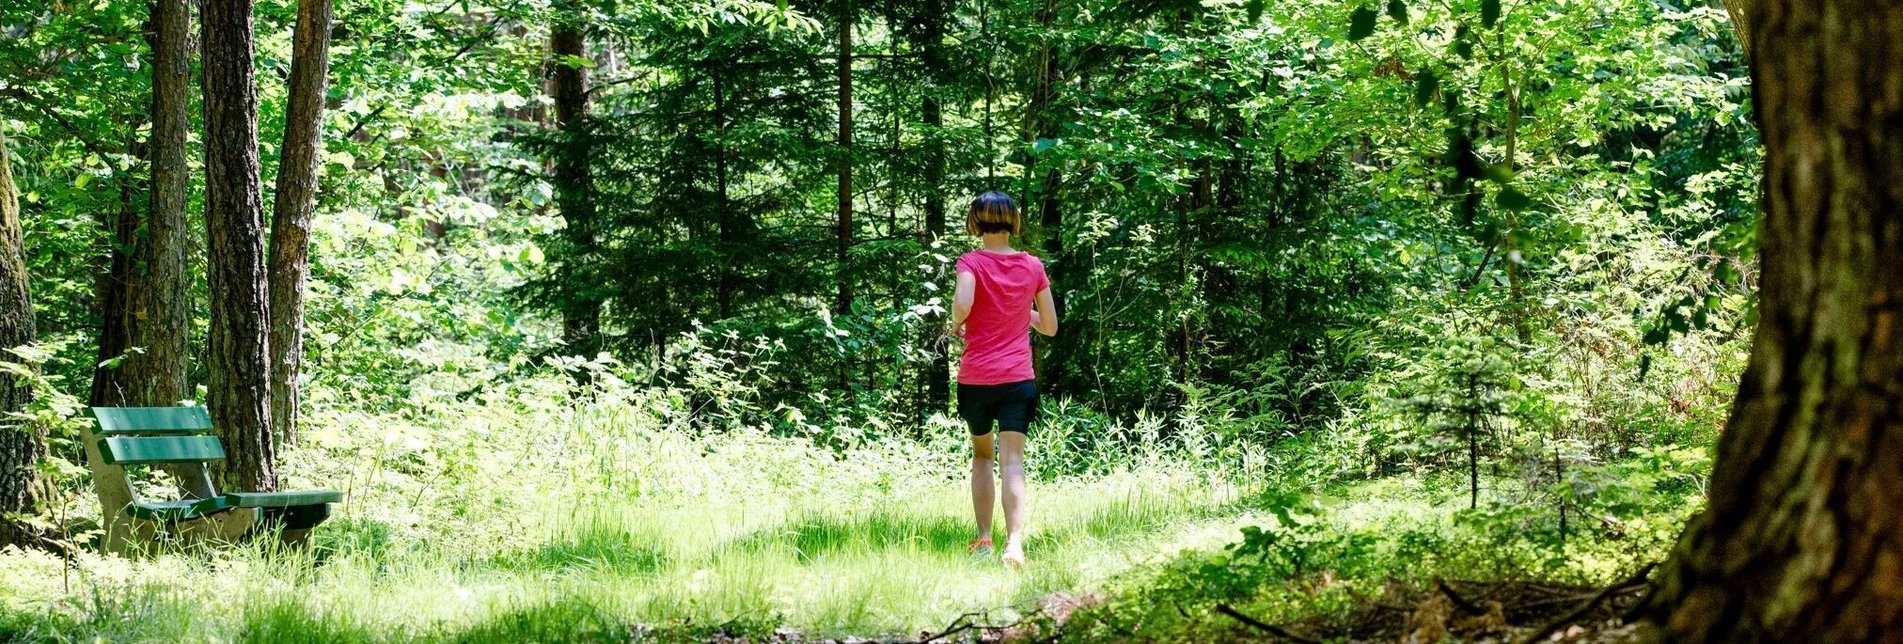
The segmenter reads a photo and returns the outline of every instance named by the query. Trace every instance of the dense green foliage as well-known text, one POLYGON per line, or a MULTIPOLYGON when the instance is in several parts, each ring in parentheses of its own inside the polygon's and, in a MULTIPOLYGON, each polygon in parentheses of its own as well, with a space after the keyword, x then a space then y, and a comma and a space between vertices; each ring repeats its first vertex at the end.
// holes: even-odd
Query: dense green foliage
MULTIPOLYGON (((528 628, 660 628, 888 633, 934 627, 974 608, 1027 607, 1053 591, 1098 587, 1113 595, 1067 636, 1083 640, 1219 637, 1207 605, 1228 600, 1266 617, 1295 616, 1386 582, 1458 575, 1602 581, 1660 553, 1696 500, 1752 322, 1758 150, 1742 56, 1723 11, 1698 2, 1544 0, 1443 2, 998 0, 613 2, 338 0, 307 324, 303 438, 280 457, 288 485, 332 486, 351 495, 307 554, 248 551, 125 559, 0 552, 0 615, 0 640, 276 639, 280 629, 319 628, 325 639, 502 641, 537 637, 528 628), (937 345, 969 195, 995 187, 1025 204, 1025 246, 1045 259, 1061 302, 1063 332, 1037 345, 1046 414, 1032 441, 1034 569, 1014 577, 963 559, 962 436, 932 385, 951 377, 937 345), (591 113, 578 132, 555 129, 545 79, 558 64, 589 69, 591 113), (853 147, 837 146, 836 40, 842 17, 857 27, 853 147), (856 215, 847 265, 834 262, 841 156, 852 158, 856 215), (565 344, 560 312, 576 298, 605 301, 601 338, 565 344), (600 245, 580 249, 565 238, 564 198, 586 198, 599 215, 600 245), (586 24, 587 60, 549 60, 550 23, 586 24), (563 196, 549 168, 565 155, 585 159, 593 189, 563 196), (841 279, 855 296, 846 314, 833 313, 841 279), (1311 593, 1322 569, 1342 586, 1311 593)), ((114 227, 143 208, 146 69, 141 2, 0 3, 0 116, 19 181, 41 344, 0 355, 0 367, 30 372, 40 396, 25 421, 51 435, 43 524, 84 545, 99 524, 75 429, 96 356, 114 227)), ((258 11, 262 141, 278 141, 294 4, 269 0, 258 11)), ((201 211, 203 155, 193 134, 193 214, 201 211)), ((207 319, 203 281, 193 286, 196 344, 207 319)))

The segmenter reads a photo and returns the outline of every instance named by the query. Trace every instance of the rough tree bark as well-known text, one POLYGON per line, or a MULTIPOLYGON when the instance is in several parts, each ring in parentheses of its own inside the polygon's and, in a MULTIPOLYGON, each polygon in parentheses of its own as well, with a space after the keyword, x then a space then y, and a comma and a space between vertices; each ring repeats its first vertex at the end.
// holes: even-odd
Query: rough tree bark
POLYGON ((322 141, 322 117, 327 87, 329 34, 332 21, 332 0, 300 0, 295 30, 284 139, 275 189, 269 264, 271 378, 270 415, 273 436, 285 442, 295 441, 299 391, 297 381, 301 368, 305 289, 309 274, 309 230, 314 209, 322 141))
POLYGON ((258 104, 254 83, 252 17, 253 0, 219 0, 202 4, 201 25, 206 162, 206 201, 208 273, 211 321, 208 348, 209 386, 208 407, 228 455, 219 470, 222 489, 267 492, 276 490, 275 449, 269 417, 269 372, 266 289, 257 124, 258 104))
POLYGON ((138 285, 129 301, 130 342, 144 351, 129 357, 124 364, 133 404, 145 406, 173 405, 187 397, 188 335, 191 309, 185 267, 188 227, 186 219, 189 173, 186 155, 190 116, 190 2, 186 0, 155 0, 152 4, 152 18, 147 38, 153 52, 152 131, 147 146, 150 156, 150 205, 146 219, 146 234, 137 250, 138 285))
POLYGON ((1903 3, 1868 0, 1779 1, 1755 3, 1749 16, 1752 37, 1754 104, 1765 149, 1763 188, 1761 319, 1729 422, 1718 445, 1707 511, 1692 521, 1673 553, 1647 608, 1661 640, 1676 642, 1880 642, 1903 638, 1903 512, 1903 360, 1903 191, 1903 17, 1903 3))
MULTIPOLYGON (((146 145, 150 163, 149 204, 145 219, 145 235, 136 243, 124 303, 124 342, 143 351, 129 354, 119 369, 124 383, 122 400, 99 400, 96 387, 94 403, 145 406, 171 406, 188 397, 187 370, 191 304, 185 267, 189 170, 186 156, 189 122, 191 4, 186 0, 153 0, 145 36, 150 47, 153 91, 150 105, 152 130, 146 145)), ((130 486, 123 468, 105 463, 99 454, 92 423, 86 423, 81 438, 104 518, 104 551, 125 554, 131 540, 150 536, 121 511, 131 502, 130 486)), ((213 492, 203 483, 202 466, 182 465, 171 468, 187 495, 207 499, 213 492)))
MULTIPOLYGON (((0 133, 0 351, 33 342, 36 334, 28 280, 24 261, 23 240, 17 189, 10 168, 4 135, 0 133)), ((32 512, 37 506, 37 461, 45 453, 44 441, 35 427, 17 425, 0 416, 0 514, 32 512)), ((24 409, 32 395, 27 385, 4 373, 0 373, 0 415, 24 409)), ((39 542, 33 531, 0 517, 0 547, 11 545, 28 546, 39 542)), ((17 356, 5 352, 0 359, 17 360, 17 356)))
MULTIPOLYGON (((570 247, 570 265, 595 263, 598 250, 598 225, 592 194, 589 141, 587 129, 588 94, 586 68, 569 60, 586 56, 586 43, 581 24, 572 16, 558 17, 551 33, 551 50, 554 57, 550 92, 555 104, 556 124, 563 137, 555 160, 555 188, 558 207, 566 223, 564 238, 570 247)), ((571 350, 591 355, 599 349, 599 326, 603 302, 583 276, 570 276, 567 281, 571 292, 563 303, 564 338, 571 350)))

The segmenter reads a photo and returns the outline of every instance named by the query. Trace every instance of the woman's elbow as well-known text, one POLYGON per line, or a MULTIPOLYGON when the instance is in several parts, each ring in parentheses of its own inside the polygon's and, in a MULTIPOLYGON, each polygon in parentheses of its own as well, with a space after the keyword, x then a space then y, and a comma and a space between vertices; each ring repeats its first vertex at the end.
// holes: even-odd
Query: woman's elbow
POLYGON ((1039 324, 1037 329, 1039 333, 1047 337, 1053 337, 1057 334, 1058 326, 1055 320, 1039 324))

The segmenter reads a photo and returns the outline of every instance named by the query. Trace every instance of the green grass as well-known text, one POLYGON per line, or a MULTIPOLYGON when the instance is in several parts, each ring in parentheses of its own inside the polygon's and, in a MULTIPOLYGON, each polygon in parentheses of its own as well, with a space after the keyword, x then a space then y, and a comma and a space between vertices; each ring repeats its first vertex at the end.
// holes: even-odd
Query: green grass
MULTIPOLYGON (((743 431, 701 436, 664 421, 653 400, 598 401, 587 406, 511 397, 444 407, 422 417, 314 416, 303 443, 282 457, 286 487, 329 487, 349 491, 332 520, 313 532, 311 549, 285 553, 259 544, 131 559, 84 553, 69 563, 39 552, 0 551, 0 642, 614 642, 688 640, 718 633, 761 634, 788 627, 813 637, 904 636, 941 629, 963 614, 983 611, 992 623, 1010 622, 1047 595, 1105 590, 1137 622, 1080 633, 1117 642, 1124 628, 1169 629, 1213 600, 1242 601, 1265 616, 1296 616, 1309 605, 1306 568, 1292 580, 1271 573, 1238 576, 1223 552, 1245 525, 1272 525, 1277 491, 1322 490, 1317 530, 1284 543, 1376 594, 1386 579, 1449 575, 1519 576, 1528 572, 1589 581, 1610 577, 1663 550, 1696 495, 1674 483, 1658 518, 1623 518, 1620 534, 1550 544, 1528 537, 1551 518, 1522 501, 1515 481, 1489 479, 1482 513, 1465 512, 1464 477, 1431 474, 1343 484, 1325 483, 1326 468, 1266 452, 1214 453, 1194 434, 1105 434, 1083 453, 1056 430, 1032 437, 1029 516, 1029 568, 1014 571, 964 552, 971 535, 964 430, 942 422, 925 428, 926 440, 868 441, 837 452, 806 440, 743 431)), ((1672 461, 1641 480, 1679 481, 1686 465, 1672 461)), ((85 513, 91 502, 77 495, 67 511, 85 513)))
POLYGON ((679 637, 716 632, 765 632, 783 625, 814 636, 901 635, 939 629, 964 612, 987 611, 1004 620, 1050 593, 1091 587, 1136 564, 1154 560, 1201 522, 1218 521, 1238 490, 1160 463, 1095 479, 1037 483, 1031 486, 1029 568, 1014 571, 964 552, 973 530, 964 482, 953 473, 872 494, 850 489, 824 494, 788 493, 745 499, 712 488, 693 498, 592 499, 517 520, 517 533, 488 549, 444 531, 437 542, 403 536, 404 529, 365 507, 346 506, 335 521, 318 529, 313 550, 289 554, 251 546, 207 556, 169 554, 139 561, 85 555, 64 583, 58 561, 41 554, 0 553, 0 581, 21 583, 0 602, 0 641, 242 641, 381 642, 626 641, 635 628, 657 628, 679 637))

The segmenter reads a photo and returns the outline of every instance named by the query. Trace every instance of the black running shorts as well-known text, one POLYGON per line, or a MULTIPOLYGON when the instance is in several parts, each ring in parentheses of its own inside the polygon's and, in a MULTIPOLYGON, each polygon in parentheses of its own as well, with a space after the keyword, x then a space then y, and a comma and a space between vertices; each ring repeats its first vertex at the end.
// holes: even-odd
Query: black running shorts
POLYGON ((959 384, 957 407, 960 417, 966 421, 973 435, 991 434, 994 420, 999 431, 1025 433, 1038 413, 1039 396, 1034 379, 1019 382, 993 385, 979 385, 959 384))

